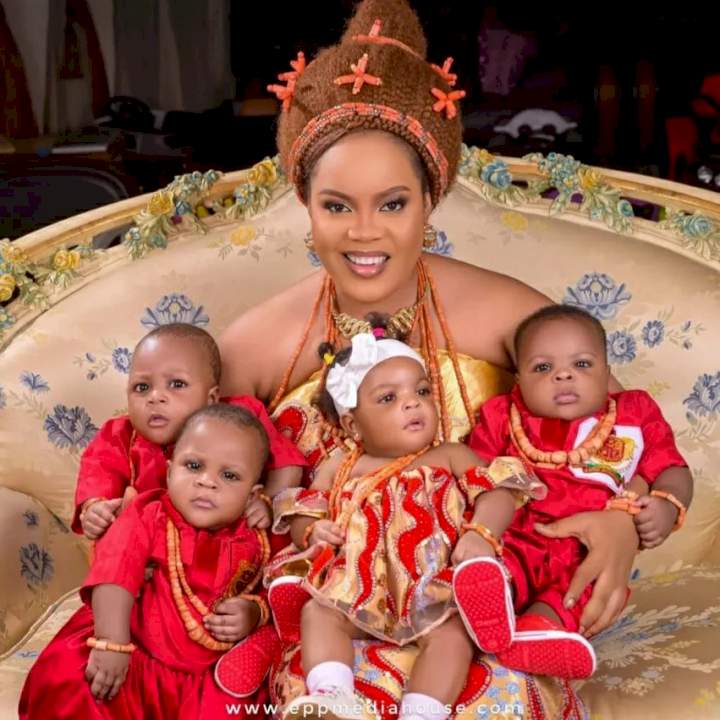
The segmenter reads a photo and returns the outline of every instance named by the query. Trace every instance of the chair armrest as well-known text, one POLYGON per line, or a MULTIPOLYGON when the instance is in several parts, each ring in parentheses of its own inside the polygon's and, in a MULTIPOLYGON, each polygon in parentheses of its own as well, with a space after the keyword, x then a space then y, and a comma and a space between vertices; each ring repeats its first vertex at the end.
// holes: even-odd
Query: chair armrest
POLYGON ((6 487, 0 487, 0 577, 4 579, 0 587, 0 655, 16 644, 48 607, 66 593, 82 583, 88 569, 88 546, 84 540, 70 531, 68 527, 35 498, 6 487))

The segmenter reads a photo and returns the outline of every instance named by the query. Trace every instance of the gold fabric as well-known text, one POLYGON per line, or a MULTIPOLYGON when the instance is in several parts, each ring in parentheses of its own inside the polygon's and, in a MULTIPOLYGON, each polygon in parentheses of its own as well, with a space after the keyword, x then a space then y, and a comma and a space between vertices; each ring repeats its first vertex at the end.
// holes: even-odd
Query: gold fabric
MULTIPOLYGON (((476 411, 485 399, 509 390, 513 383, 511 374, 485 361, 459 354, 458 361, 474 411, 476 411)), ((300 407, 308 418, 306 429, 297 446, 305 453, 316 447, 319 437, 319 414, 311 407, 312 399, 317 393, 320 376, 318 371, 307 381, 288 393, 275 412, 276 417, 289 405, 300 407)), ((440 375, 445 389, 451 426, 451 441, 459 441, 469 433, 471 426, 466 413, 452 363, 447 352, 440 349, 439 356, 440 375)))
POLYGON ((341 496, 341 515, 348 514, 349 519, 344 542, 332 559, 306 586, 321 604, 338 609, 355 625, 372 636, 401 645, 406 645, 441 624, 454 612, 451 584, 450 558, 454 545, 450 539, 459 536, 466 504, 465 498, 452 474, 439 468, 422 467, 393 475, 373 490, 362 504, 354 506, 355 492, 345 490, 341 496))

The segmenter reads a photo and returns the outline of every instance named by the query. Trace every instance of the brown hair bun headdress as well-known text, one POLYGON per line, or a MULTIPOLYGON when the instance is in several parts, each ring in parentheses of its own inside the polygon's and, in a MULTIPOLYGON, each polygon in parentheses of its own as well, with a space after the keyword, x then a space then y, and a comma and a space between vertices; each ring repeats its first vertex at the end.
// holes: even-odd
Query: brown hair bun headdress
POLYGON ((450 72, 452 60, 448 59, 442 67, 426 62, 426 41, 418 18, 405 0, 362 0, 339 44, 323 50, 307 66, 302 52, 292 64, 292 70, 278 76, 286 85, 268 86, 284 103, 276 136, 282 164, 303 200, 307 176, 316 159, 342 135, 356 129, 377 129, 389 132, 405 140, 416 150, 426 169, 434 206, 446 192, 456 172, 460 153, 462 130, 457 104, 465 93, 455 88, 456 76, 450 72))

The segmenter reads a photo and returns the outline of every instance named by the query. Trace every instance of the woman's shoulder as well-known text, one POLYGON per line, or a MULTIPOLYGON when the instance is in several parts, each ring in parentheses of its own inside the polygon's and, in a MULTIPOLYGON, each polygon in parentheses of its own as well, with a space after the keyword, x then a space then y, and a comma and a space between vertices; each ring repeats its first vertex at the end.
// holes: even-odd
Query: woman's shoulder
POLYGON ((514 364, 512 357, 512 341, 516 327, 528 315, 551 303, 550 299, 542 293, 516 278, 451 258, 431 256, 428 263, 438 288, 438 293, 459 351, 506 368, 512 368, 514 364))
POLYGON ((447 296, 463 296, 486 302, 492 302, 498 294, 510 296, 524 304, 538 306, 547 305, 550 301, 544 294, 517 278, 449 257, 429 255, 427 261, 438 284, 447 285, 443 290, 447 296))
POLYGON ((285 368, 286 363, 299 339, 323 280, 323 273, 317 272, 245 311, 228 326, 218 341, 223 361, 222 389, 224 394, 238 395, 243 394, 266 398, 285 368))

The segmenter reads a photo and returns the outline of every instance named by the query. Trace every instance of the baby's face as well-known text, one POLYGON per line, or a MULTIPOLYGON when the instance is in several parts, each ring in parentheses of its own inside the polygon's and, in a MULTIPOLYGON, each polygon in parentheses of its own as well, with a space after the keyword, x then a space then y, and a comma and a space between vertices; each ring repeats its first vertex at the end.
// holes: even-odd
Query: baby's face
POLYGON ((221 419, 205 417, 195 421, 182 435, 175 449, 169 471, 167 485, 171 502, 191 526, 200 529, 215 530, 229 525, 241 517, 254 487, 258 482, 263 468, 262 447, 257 430, 251 427, 241 428, 221 419))
POLYGON ((350 434, 359 434, 366 452, 377 457, 398 457, 418 451, 433 441, 437 430, 438 418, 430 383, 423 367, 411 358, 399 357, 383 361, 369 372, 360 386, 358 393, 358 407, 349 415, 345 416, 350 434))
POLYGON ((219 393, 218 387, 213 378, 207 356, 202 347, 189 339, 169 336, 150 337, 141 344, 134 353, 128 380, 128 411, 131 422, 136 431, 149 440, 160 445, 166 445, 176 440, 186 419, 195 411, 217 400, 219 393))
POLYGON ((571 318, 555 318, 531 327, 523 339, 519 350, 517 379, 524 402, 532 414, 541 417, 569 420, 591 415, 602 409, 608 394, 609 369, 606 360, 606 350, 599 335, 587 321, 571 318))

